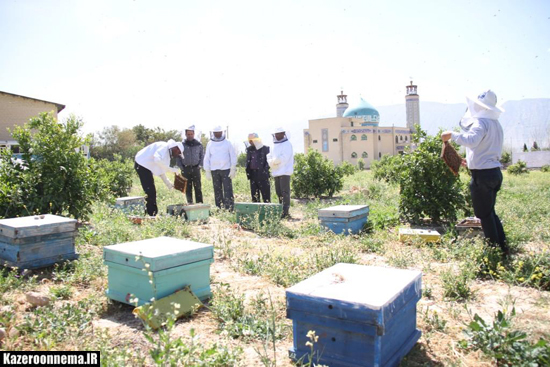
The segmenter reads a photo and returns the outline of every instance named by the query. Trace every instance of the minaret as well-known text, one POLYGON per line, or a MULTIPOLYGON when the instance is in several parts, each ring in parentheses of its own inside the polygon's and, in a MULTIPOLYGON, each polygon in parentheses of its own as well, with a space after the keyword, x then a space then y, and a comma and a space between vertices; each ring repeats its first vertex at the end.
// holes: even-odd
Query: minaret
POLYGON ((413 85, 413 81, 411 79, 410 85, 405 86, 407 92, 405 97, 406 101, 406 112, 407 128, 414 132, 414 124, 420 124, 419 111, 419 97, 417 93, 417 86, 413 85))
POLYGON ((337 110, 337 117, 342 117, 344 112, 348 108, 349 104, 347 102, 347 95, 345 95, 344 96, 343 91, 341 91, 341 94, 337 96, 338 102, 337 106, 336 104, 337 110))

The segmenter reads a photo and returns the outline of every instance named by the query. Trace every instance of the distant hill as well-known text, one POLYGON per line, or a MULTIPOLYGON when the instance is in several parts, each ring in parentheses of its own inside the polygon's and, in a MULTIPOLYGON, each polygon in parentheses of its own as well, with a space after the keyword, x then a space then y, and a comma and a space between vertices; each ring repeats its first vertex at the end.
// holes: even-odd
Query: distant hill
MULTIPOLYGON (((527 99, 518 101, 507 101, 502 106, 506 112, 501 115, 500 121, 504 130, 504 144, 507 149, 511 148, 515 151, 522 149, 524 142, 530 148, 535 140, 540 147, 550 147, 550 99, 527 99)), ((420 114, 421 126, 430 134, 436 134, 440 128, 447 130, 455 128, 465 112, 466 104, 446 104, 434 102, 424 102, 420 101, 420 114)), ((383 106, 376 107, 380 114, 381 126, 387 125, 404 126, 406 121, 404 104, 397 105, 383 106)))

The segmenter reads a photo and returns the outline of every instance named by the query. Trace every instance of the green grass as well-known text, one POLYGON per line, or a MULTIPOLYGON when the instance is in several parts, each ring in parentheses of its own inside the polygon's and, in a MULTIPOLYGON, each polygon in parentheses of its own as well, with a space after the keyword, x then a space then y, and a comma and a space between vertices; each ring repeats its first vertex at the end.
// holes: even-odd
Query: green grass
MULTIPOLYGON (((240 343, 252 345, 263 365, 281 365, 272 349, 289 342, 291 333, 284 315, 284 301, 272 299, 266 291, 249 300, 229 286, 213 285, 214 296, 208 316, 216 320, 219 334, 230 336, 231 343, 199 340, 196 334, 176 335, 173 329, 164 329, 164 334, 135 329, 142 343, 134 349, 129 340, 118 340, 116 333, 94 331, 90 323, 99 317, 108 318, 117 307, 105 297, 107 269, 103 264, 102 248, 109 245, 161 236, 168 236, 214 244, 216 260, 244 276, 252 275, 262 277, 275 286, 289 287, 339 262, 377 265, 419 269, 430 277, 424 292, 426 298, 445 309, 447 313, 426 310, 422 316, 426 335, 444 335, 460 328, 460 317, 464 302, 476 302, 476 282, 490 279, 502 284, 550 291, 550 181, 547 173, 534 171, 527 175, 514 176, 504 173, 504 184, 497 198, 496 210, 502 221, 514 253, 510 259, 503 259, 498 251, 486 247, 482 240, 457 237, 451 228, 446 229, 439 244, 428 244, 418 241, 406 244, 399 243, 397 233, 400 226, 398 209, 399 195, 397 186, 375 181, 370 171, 361 171, 345 178, 343 190, 331 200, 292 201, 291 214, 305 218, 301 221, 284 221, 256 227, 251 231, 240 231, 236 225, 235 214, 222 210, 213 209, 211 222, 205 226, 164 215, 167 205, 183 203, 185 198, 181 193, 167 190, 161 180, 156 180, 160 215, 158 219, 141 225, 132 224, 125 215, 107 204, 95 203, 88 223, 80 227, 77 242, 78 260, 35 271, 31 276, 22 276, 19 271, 0 270, 0 306, 12 305, 23 292, 47 289, 55 303, 49 306, 21 311, 18 320, 14 311, 0 311, 0 326, 9 329, 17 327, 22 335, 8 344, 17 350, 47 350, 60 349, 101 350, 103 365, 166 365, 178 358, 200 365, 211 366, 238 365, 243 351, 234 345, 240 343), (364 232, 350 236, 338 235, 322 230, 317 219, 317 210, 338 204, 366 204, 370 206, 369 224, 364 232)), ((250 201, 249 187, 244 172, 240 169, 233 185, 237 201, 250 201)), ((203 180, 203 191, 206 202, 214 208, 212 182, 203 180)), ((137 180, 130 195, 144 195, 137 180)), ((177 321, 176 326, 191 321, 177 321)), ((272 201, 277 201, 273 189, 272 201)))

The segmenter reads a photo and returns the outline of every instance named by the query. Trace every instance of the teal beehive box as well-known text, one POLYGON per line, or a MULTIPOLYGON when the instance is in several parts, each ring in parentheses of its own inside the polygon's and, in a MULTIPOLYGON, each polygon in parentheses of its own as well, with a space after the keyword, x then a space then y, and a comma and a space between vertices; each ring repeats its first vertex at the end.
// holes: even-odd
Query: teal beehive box
POLYGON ((22 269, 34 269, 49 266, 61 261, 78 259, 78 256, 75 252, 76 220, 60 216, 47 214, 43 215, 4 219, 0 220, 0 264, 10 267, 16 267, 22 269))
POLYGON ((210 265, 213 261, 213 245, 167 237, 159 237, 140 241, 130 242, 104 247, 104 262, 108 267, 108 289, 105 294, 111 299, 128 304, 135 305, 131 300, 137 298, 137 305, 140 306, 151 301, 151 299, 161 299, 189 285, 192 291, 199 299, 204 300, 211 297, 210 280, 210 265))
POLYGON ((272 223, 277 222, 280 220, 282 213, 282 205, 274 203, 255 203, 239 202, 234 205, 237 223, 246 228, 253 228, 256 223, 262 224, 268 221, 272 223))

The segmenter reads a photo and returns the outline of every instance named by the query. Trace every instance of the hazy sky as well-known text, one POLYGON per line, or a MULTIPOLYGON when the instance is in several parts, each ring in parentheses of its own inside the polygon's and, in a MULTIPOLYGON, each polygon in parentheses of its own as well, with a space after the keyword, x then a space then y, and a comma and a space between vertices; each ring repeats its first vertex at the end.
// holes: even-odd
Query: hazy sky
MULTIPOLYGON (((351 103, 361 96, 376 107, 404 103, 405 87, 413 77, 422 101, 462 103, 465 96, 490 88, 497 92, 500 102, 530 98, 550 98, 550 0, 406 1, 321 1, 237 1, 154 1, 0 0, 0 90, 67 105, 60 118, 72 113, 84 118, 86 132, 94 132, 111 125, 130 127, 138 124, 180 130, 191 123, 206 132, 216 125, 229 126, 231 141, 243 141, 249 132, 256 131, 266 140, 270 140, 269 132, 280 125, 290 130, 298 152, 302 149, 302 130, 310 119, 335 116, 336 95, 343 89, 351 103)), ((406 121, 387 121, 381 116, 382 124, 404 125, 406 121)))

